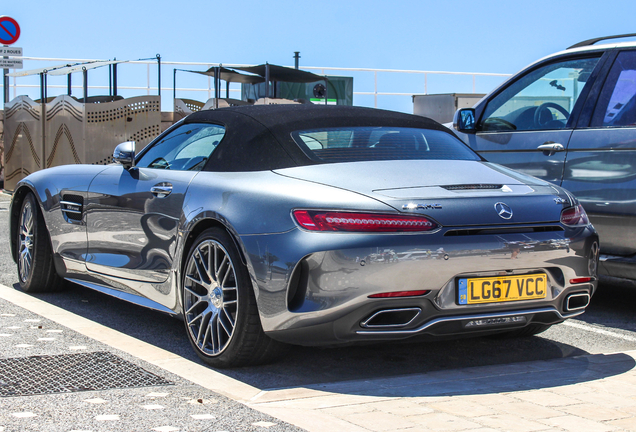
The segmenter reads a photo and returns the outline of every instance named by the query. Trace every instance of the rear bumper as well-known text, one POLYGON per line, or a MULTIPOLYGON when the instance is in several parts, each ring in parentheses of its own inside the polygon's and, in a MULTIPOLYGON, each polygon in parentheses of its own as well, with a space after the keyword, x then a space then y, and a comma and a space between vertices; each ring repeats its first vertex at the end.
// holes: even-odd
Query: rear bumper
POLYGON ((596 278, 587 283, 571 284, 570 280, 589 276, 590 246, 599 239, 592 226, 582 229, 525 233, 521 243, 517 234, 445 235, 443 230, 437 233, 421 235, 362 235, 311 233, 295 230, 283 234, 241 237, 241 241, 253 280, 263 328, 268 335, 281 341, 304 345, 319 345, 377 340, 402 339, 420 335, 438 336, 493 332, 522 327, 533 323, 554 324, 584 312, 585 306, 568 311, 568 297, 573 294, 580 296, 571 304, 579 306, 592 296, 596 288, 596 278), (545 273, 548 279, 548 293, 544 299, 468 305, 459 305, 457 278, 545 273), (365 326, 374 315, 385 310, 400 310, 394 315, 405 321, 394 325, 389 321, 389 327, 365 326), (428 289, 428 295, 398 298, 369 298, 371 294, 428 289), (467 320, 486 320, 483 325, 467 326, 467 320), (519 320, 497 322, 497 318, 521 316, 519 320))
POLYGON ((313 326, 307 328, 280 330, 268 333, 272 337, 278 340, 299 345, 315 346, 333 344, 343 344, 357 342, 365 342, 397 340, 428 336, 432 338, 447 337, 455 337, 465 335, 478 336, 519 329, 531 324, 541 324, 550 325, 560 323, 567 319, 583 314, 584 310, 567 313, 562 313, 551 306, 542 308, 447 316, 440 316, 433 318, 414 328, 405 330, 361 329, 357 323, 346 318, 336 321, 313 326))

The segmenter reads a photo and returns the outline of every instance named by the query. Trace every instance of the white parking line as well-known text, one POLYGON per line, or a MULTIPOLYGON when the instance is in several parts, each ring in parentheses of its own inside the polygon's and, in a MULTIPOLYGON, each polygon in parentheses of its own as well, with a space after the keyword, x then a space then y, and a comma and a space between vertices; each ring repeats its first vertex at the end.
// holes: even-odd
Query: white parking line
POLYGON ((601 335, 608 336, 632 342, 636 342, 636 337, 631 336, 611 331, 605 330, 589 324, 585 324, 578 322, 574 322, 570 320, 561 323, 564 325, 579 329, 596 333, 601 335))

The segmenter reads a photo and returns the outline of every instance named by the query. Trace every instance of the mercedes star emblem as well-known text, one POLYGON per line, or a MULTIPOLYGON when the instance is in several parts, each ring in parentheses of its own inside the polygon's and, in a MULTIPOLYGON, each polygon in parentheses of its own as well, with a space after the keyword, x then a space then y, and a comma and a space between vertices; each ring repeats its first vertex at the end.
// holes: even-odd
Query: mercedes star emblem
POLYGON ((497 213, 501 218, 508 220, 512 218, 513 214, 513 213, 510 207, 506 204, 502 202, 497 202, 494 207, 497 213))

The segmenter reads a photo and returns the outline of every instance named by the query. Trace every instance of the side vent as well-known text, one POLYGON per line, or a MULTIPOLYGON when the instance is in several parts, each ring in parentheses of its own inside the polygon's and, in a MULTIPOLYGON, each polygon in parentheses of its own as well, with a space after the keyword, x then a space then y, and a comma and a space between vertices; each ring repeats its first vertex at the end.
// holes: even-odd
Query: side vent
POLYGON ((68 222, 81 222, 83 219, 83 210, 84 200, 82 196, 76 195, 66 194, 68 195, 63 195, 61 203, 61 209, 63 214, 68 222))

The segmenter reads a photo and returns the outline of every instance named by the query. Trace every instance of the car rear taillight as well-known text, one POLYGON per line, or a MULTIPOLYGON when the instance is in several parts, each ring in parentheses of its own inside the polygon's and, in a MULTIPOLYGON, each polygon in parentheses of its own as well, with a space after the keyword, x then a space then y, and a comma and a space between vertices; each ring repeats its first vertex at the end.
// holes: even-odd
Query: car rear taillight
POLYGON ((587 215, 581 204, 574 207, 568 208, 562 211, 560 220, 564 225, 569 226, 585 226, 589 224, 589 220, 587 215))
POLYGON ((328 211, 294 210, 293 214, 298 224, 304 229, 312 231, 369 232, 424 232, 434 230, 440 226, 437 223, 426 217, 405 215, 350 212, 328 211))

